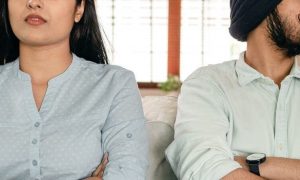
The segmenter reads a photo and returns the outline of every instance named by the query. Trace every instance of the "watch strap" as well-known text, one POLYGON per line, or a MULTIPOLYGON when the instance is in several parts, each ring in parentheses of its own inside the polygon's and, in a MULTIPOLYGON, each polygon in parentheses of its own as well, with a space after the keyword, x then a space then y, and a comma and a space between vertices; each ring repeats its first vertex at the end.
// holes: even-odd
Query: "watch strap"
POLYGON ((255 164, 248 164, 250 171, 251 172, 259 176, 260 176, 259 167, 259 163, 255 164))

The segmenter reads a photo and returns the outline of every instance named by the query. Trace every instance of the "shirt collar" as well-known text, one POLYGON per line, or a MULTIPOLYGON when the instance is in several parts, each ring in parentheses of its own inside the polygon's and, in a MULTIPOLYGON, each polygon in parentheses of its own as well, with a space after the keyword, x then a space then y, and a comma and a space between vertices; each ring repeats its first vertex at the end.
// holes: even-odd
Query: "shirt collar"
POLYGON ((246 63, 244 58, 245 54, 245 52, 242 52, 240 55, 240 56, 236 63, 236 71, 238 78, 239 83, 243 86, 246 85, 251 82, 264 76, 246 63))
POLYGON ((291 77, 294 77, 300 79, 300 55, 296 55, 298 56, 295 56, 295 60, 292 68, 290 74, 291 77))
MULTIPOLYGON (((244 58, 245 56, 245 52, 241 52, 240 56, 236 63, 236 71, 240 85, 244 86, 250 83, 255 80, 259 79, 260 78, 267 78, 262 74, 260 73, 256 70, 250 66, 246 63, 244 58)), ((293 66, 289 75, 291 77, 299 78, 300 80, 300 57, 298 54, 296 57, 295 55, 295 60, 293 66)))
MULTIPOLYGON (((60 84, 65 81, 75 73, 76 69, 78 69, 80 66, 80 58, 78 57, 74 54, 72 54, 72 62, 66 70, 61 74, 49 80, 48 85, 52 84, 56 85, 60 84)), ((30 75, 22 71, 19 66, 20 62, 19 63, 19 58, 14 61, 13 70, 17 77, 18 78, 24 81, 31 81, 31 79, 30 75)))

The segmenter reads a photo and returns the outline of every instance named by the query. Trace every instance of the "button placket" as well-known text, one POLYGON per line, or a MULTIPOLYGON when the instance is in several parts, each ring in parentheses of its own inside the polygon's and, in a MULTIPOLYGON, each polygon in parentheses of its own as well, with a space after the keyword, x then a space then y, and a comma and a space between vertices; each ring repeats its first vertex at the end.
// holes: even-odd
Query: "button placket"
POLYGON ((288 129, 287 122, 285 106, 286 106, 285 102, 289 85, 290 84, 288 80, 285 80, 282 84, 280 92, 278 98, 276 113, 275 132, 275 145, 276 143, 275 150, 275 155, 281 157, 287 157, 288 154, 287 149, 287 133, 288 129))
POLYGON ((25 90, 27 95, 25 100, 24 100, 27 113, 28 116, 32 123, 31 126, 30 136, 28 140, 29 146, 29 160, 30 174, 31 178, 35 179, 35 178, 39 179, 40 177, 40 142, 39 144, 40 138, 41 122, 42 122, 41 118, 37 110, 32 91, 31 81, 28 81, 26 85, 26 90, 25 90))
POLYGON ((40 119, 34 123, 32 127, 31 138, 31 143, 30 147, 32 168, 31 169, 31 176, 34 178, 38 178, 40 175, 40 142, 39 144, 40 136, 40 132, 41 126, 40 119))

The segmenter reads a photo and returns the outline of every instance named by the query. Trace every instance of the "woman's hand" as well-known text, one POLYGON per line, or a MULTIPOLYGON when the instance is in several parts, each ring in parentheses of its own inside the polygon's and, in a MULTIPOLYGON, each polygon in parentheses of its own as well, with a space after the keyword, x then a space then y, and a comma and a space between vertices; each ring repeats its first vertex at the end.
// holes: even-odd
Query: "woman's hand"
POLYGON ((87 180, 103 180, 103 176, 105 168, 109 161, 108 158, 108 153, 105 153, 101 163, 96 169, 93 173, 91 177, 86 179, 87 180))

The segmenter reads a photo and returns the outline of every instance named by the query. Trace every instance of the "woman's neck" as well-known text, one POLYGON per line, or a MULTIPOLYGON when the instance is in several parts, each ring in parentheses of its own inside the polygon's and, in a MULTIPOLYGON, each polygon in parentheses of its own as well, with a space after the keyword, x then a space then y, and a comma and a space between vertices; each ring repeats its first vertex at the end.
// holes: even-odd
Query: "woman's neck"
POLYGON ((31 46, 24 44, 20 43, 20 69, 24 72, 28 73, 31 77, 32 83, 39 84, 44 84, 54 77, 64 72, 72 62, 72 54, 70 53, 69 42, 47 46, 31 46))

